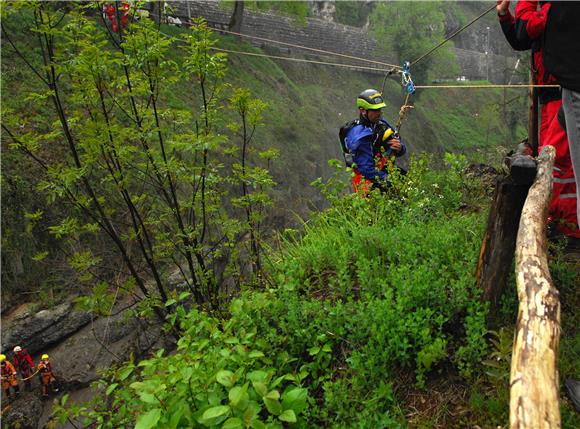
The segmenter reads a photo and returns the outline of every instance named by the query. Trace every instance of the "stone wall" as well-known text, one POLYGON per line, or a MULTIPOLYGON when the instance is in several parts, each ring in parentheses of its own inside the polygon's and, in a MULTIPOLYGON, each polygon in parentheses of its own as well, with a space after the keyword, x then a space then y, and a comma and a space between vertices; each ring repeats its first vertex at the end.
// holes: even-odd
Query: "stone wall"
MULTIPOLYGON (((269 13, 250 10, 245 8, 241 33, 266 39, 359 57, 369 58, 391 64, 400 64, 395 54, 389 57, 378 57, 375 52, 377 44, 365 29, 343 25, 316 18, 307 18, 304 24, 291 18, 269 13)), ((504 83, 508 81, 517 59, 516 55, 512 56, 492 54, 466 49, 455 48, 461 70, 460 75, 472 80, 489 78, 493 83, 504 83)), ((173 11, 172 14, 185 22, 192 17, 201 16, 205 18, 211 27, 218 29, 227 29, 232 11, 216 1, 201 0, 188 2, 182 1, 169 2, 173 11)), ((257 47, 273 46, 286 53, 299 52, 306 55, 309 51, 255 39, 246 39, 257 47)), ((331 61, 336 62, 369 66, 374 65, 364 62, 333 56, 331 61)))

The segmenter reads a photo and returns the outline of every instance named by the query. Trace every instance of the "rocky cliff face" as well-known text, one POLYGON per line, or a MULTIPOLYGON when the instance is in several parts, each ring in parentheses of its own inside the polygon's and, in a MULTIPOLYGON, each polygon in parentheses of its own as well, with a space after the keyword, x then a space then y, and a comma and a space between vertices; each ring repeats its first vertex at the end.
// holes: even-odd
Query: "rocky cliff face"
POLYGON ((332 22, 336 22, 336 10, 335 1, 315 1, 309 0, 310 9, 314 17, 320 19, 324 21, 332 22))
MULTIPOLYGON (((168 339, 159 326, 131 316, 127 308, 127 303, 118 304, 118 309, 113 316, 105 318, 93 318, 90 314, 74 310, 72 302, 66 302, 49 310, 35 311, 33 306, 25 305, 11 313, 2 317, 2 352, 12 361, 12 347, 19 345, 26 348, 30 353, 37 364, 41 354, 48 353, 61 390, 52 394, 48 400, 41 399, 40 381, 37 375, 30 380, 31 391, 24 391, 25 384, 20 382, 21 393, 11 402, 2 396, 2 426, 32 429, 47 427, 52 411, 52 400, 59 397, 66 391, 72 399, 88 400, 92 396, 90 384, 98 378, 98 371, 109 368, 113 365, 144 355, 150 350, 169 346, 168 339)), ((75 427, 71 425, 63 428, 75 427)))

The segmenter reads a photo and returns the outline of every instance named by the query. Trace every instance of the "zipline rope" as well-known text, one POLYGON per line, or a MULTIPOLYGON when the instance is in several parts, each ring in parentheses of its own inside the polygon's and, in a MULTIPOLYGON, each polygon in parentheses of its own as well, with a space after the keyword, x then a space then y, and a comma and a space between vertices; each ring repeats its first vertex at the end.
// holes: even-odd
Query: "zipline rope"
POLYGON ((327 62, 290 57, 286 57, 242 51, 238 51, 212 47, 210 49, 217 51, 236 54, 270 58, 291 61, 325 65, 340 67, 351 68, 374 71, 382 72, 385 70, 382 69, 371 67, 356 65, 327 62))
MULTIPOLYGON (((288 46, 320 53, 342 57, 385 66, 397 69, 401 69, 401 66, 391 64, 379 61, 353 56, 325 50, 314 48, 278 41, 257 36, 254 36, 213 27, 211 26, 212 30, 228 34, 236 35, 242 37, 254 39, 273 43, 281 45, 288 46)), ((191 21, 187 23, 192 24, 191 21)))
MULTIPOLYGON (((276 59, 291 61, 333 66, 359 69, 383 72, 383 69, 354 65, 317 61, 291 57, 286 57, 242 51, 238 51, 212 47, 211 49, 216 51, 242 55, 246 55, 276 59)), ((458 88, 467 89, 500 88, 517 88, 548 87, 559 88, 559 85, 541 85, 519 84, 499 84, 477 85, 414 85, 414 89, 432 89, 439 88, 443 89, 458 88)), ((393 73, 393 69, 387 71, 387 76, 393 73)), ((383 83, 383 90, 384 88, 384 81, 383 83)))
POLYGON ((482 13, 467 24, 462 27, 446 38, 440 43, 430 50, 409 64, 412 66, 414 65, 429 55, 445 43, 451 39, 471 25, 484 16, 492 10, 496 8, 495 4, 482 13))

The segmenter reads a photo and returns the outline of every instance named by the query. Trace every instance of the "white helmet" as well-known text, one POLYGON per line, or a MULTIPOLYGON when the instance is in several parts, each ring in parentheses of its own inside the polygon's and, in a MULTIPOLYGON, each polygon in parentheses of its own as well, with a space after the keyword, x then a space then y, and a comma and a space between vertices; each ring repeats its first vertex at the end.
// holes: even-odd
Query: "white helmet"
POLYGON ((16 353, 20 352, 22 350, 20 346, 15 346, 13 350, 16 353))

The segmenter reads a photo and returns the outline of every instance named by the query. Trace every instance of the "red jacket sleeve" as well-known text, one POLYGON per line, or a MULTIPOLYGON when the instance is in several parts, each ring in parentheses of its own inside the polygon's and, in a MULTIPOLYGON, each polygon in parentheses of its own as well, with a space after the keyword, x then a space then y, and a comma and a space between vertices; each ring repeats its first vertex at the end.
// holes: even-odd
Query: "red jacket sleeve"
POLYGON ((543 35, 546 25, 548 12, 551 4, 547 2, 538 9, 539 1, 527 1, 519 0, 517 3, 515 13, 518 36, 521 39, 527 38, 532 39, 537 39, 543 35))

